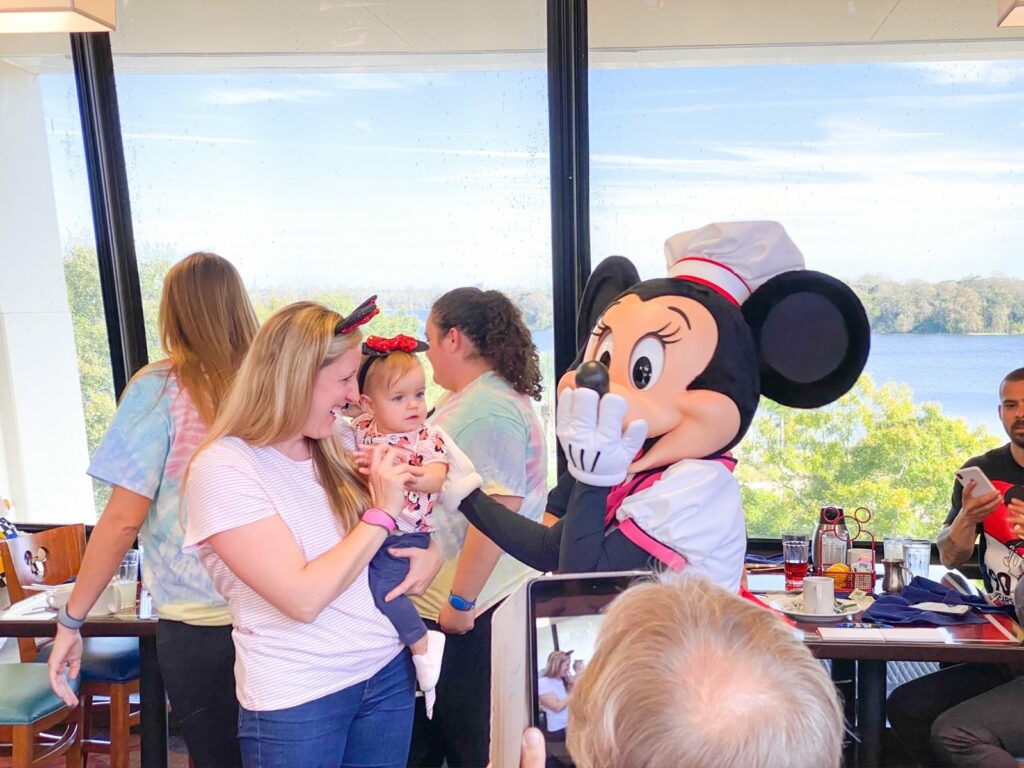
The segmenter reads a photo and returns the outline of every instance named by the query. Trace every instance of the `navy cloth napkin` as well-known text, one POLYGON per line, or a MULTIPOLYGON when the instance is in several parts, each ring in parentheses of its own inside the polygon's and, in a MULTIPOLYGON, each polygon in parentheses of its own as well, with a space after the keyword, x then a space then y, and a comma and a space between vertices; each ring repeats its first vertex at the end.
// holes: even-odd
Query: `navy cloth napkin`
POLYGON ((992 606, 979 596, 964 595, 956 590, 922 577, 914 577, 910 584, 898 595, 884 595, 876 600, 863 614, 864 620, 868 620, 893 624, 906 624, 920 622, 940 626, 979 623, 984 623, 984 619, 975 615, 974 611, 1012 615, 1012 606, 992 606), (961 616, 921 610, 910 606, 922 602, 936 602, 948 605, 968 605, 973 610, 961 616))
POLYGON ((962 616, 958 616, 917 609, 910 606, 921 600, 909 600, 900 595, 882 595, 863 613, 862 620, 893 624, 927 623, 938 626, 947 625, 957 625, 977 623, 983 623, 986 621, 970 612, 962 616))
POLYGON ((913 603, 924 602, 939 602, 949 605, 969 605, 972 609, 982 613, 1001 613, 1012 616, 1014 612, 1012 606, 1004 606, 994 605, 986 601, 984 597, 977 595, 966 595, 956 590, 926 578, 917 576, 913 578, 909 585, 899 594, 913 603))
POLYGON ((783 565, 783 554, 765 556, 751 553, 747 553, 745 556, 745 563, 772 565, 783 565))

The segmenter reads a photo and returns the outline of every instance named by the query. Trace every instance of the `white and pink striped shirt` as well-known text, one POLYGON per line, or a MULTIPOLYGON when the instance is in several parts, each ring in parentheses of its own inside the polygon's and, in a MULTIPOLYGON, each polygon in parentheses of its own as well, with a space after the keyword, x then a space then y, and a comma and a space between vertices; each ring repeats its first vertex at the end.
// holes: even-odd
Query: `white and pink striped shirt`
MULTIPOLYGON (((271 447, 254 447, 235 437, 224 437, 205 449, 193 462, 185 491, 189 510, 184 549, 195 549, 218 591, 226 599, 232 616, 237 697, 243 708, 256 711, 278 710, 309 702, 368 679, 392 660, 403 648, 391 623, 375 608, 364 569, 349 588, 326 607, 314 621, 308 624, 289 618, 240 580, 214 552, 207 539, 218 533, 255 522, 275 514, 281 517, 310 561, 342 541, 343 535, 324 491, 315 478, 312 460, 295 462, 271 447)), ((272 570, 275 564, 269 559, 265 567, 272 570)))

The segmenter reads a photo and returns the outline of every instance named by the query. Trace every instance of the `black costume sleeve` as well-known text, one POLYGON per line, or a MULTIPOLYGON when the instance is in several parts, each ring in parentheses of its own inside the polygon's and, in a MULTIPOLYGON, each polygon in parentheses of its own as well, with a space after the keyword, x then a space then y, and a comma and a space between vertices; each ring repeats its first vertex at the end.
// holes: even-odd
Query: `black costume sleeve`
POLYGON ((558 570, 559 544, 564 519, 550 528, 514 512, 478 489, 472 492, 458 507, 471 523, 503 550, 527 565, 539 571, 558 570))
POLYGON ((479 490, 472 492, 459 507, 469 521, 496 544, 518 560, 537 570, 567 573, 581 573, 609 570, 625 570, 650 567, 650 556, 618 531, 605 536, 604 521, 608 489, 574 482, 564 517, 552 526, 548 527, 515 513, 479 490))
POLYGON ((567 470, 560 476, 556 485, 548 494, 546 511, 556 517, 563 518, 567 510, 571 494, 577 482, 567 470))
POLYGON ((568 505, 568 512, 561 522, 564 526, 561 536, 559 567, 560 573, 580 573, 648 568, 651 559, 648 553, 629 540, 618 529, 606 535, 604 522, 610 488, 591 486, 577 481, 572 491, 568 505))

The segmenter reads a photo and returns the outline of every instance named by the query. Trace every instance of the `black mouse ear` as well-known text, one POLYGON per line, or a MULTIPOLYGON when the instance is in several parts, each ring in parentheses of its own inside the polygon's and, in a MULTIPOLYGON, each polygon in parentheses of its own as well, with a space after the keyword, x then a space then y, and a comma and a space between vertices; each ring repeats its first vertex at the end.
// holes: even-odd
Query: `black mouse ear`
POLYGON ((587 342, 589 335, 598 321, 612 301, 625 291, 640 281, 639 273, 630 260, 622 256, 611 256, 601 261, 592 272, 586 283, 580 303, 577 327, 578 363, 587 342))
POLYGON ((842 282, 826 274, 808 270, 796 270, 776 276, 759 287, 743 304, 742 311, 753 332, 761 363, 761 393, 784 406, 813 408, 835 401, 855 384, 867 361, 870 343, 870 325, 863 306, 852 290, 842 282))

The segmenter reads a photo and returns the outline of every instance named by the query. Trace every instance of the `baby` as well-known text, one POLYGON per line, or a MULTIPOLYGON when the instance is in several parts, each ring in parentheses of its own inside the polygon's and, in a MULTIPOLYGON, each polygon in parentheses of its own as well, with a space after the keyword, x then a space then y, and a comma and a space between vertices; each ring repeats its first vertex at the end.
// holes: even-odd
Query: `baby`
POLYGON ((404 507, 396 519, 397 530, 389 535, 369 565, 369 584, 376 606, 394 625, 402 641, 410 648, 419 686, 424 693, 427 716, 432 717, 445 640, 444 633, 428 630, 409 598, 403 595, 389 602, 383 598, 406 577, 409 569, 408 559, 391 556, 388 549, 398 547, 428 548, 431 534, 436 528, 431 511, 448 470, 443 434, 426 426, 425 372, 415 353, 427 350, 427 343, 401 335, 390 339, 370 335, 363 344, 364 356, 357 374, 362 413, 352 421, 357 447, 385 444, 403 449, 409 453, 409 464, 423 468, 423 474, 407 488, 404 507))

